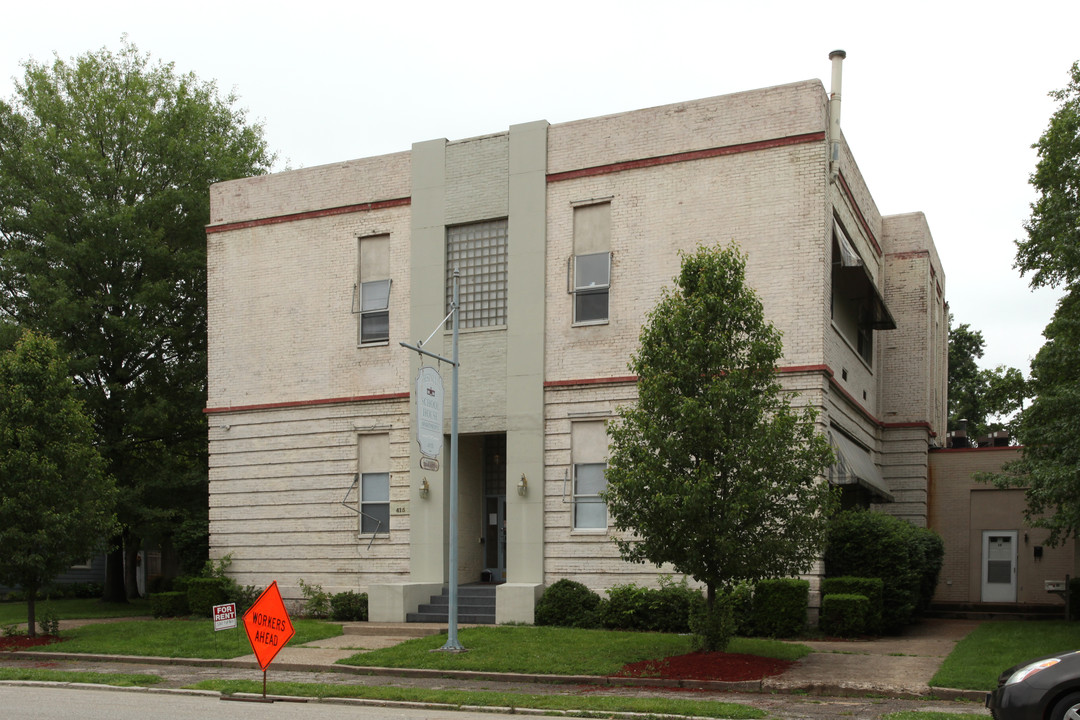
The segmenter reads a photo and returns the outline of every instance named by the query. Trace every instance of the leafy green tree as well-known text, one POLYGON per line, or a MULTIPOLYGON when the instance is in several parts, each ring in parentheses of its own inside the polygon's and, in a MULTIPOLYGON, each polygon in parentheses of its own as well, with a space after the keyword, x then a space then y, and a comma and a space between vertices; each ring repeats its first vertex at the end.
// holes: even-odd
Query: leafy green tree
POLYGON ((1031 206, 1031 216, 1025 226, 1028 238, 1017 241, 1016 267, 1024 274, 1031 273, 1031 287, 1073 286, 1080 278, 1080 62, 1075 62, 1070 69, 1070 81, 1064 89, 1051 92, 1050 96, 1059 102, 1058 108, 1051 117, 1048 127, 1033 147, 1037 150, 1039 158, 1036 168, 1029 181, 1037 192, 1037 199, 1031 206))
POLYGON ((103 541, 114 529, 115 482, 105 473, 105 464, 95 447, 93 426, 77 397, 77 390, 68 374, 67 362, 51 339, 28 331, 13 347, 0 354, 0 583, 21 586, 26 595, 29 635, 36 635, 35 607, 38 590, 70 565, 85 560, 97 541, 103 541))
POLYGON ((1046 341, 1032 361, 1030 384, 1034 398, 1021 415, 1017 437, 1023 447, 1021 458, 1008 464, 992 479, 1001 487, 1026 487, 1026 519, 1030 525, 1050 529, 1049 546, 1057 545, 1072 537, 1080 537, 1080 391, 1077 370, 1080 366, 1080 287, 1073 287, 1059 302, 1055 315, 1044 331, 1046 341))
POLYGON ((1015 434, 1015 424, 1012 420, 1013 413, 1021 409, 1027 397, 1027 385, 1023 374, 1016 368, 1000 365, 992 369, 981 369, 976 361, 984 355, 985 342, 981 331, 974 330, 965 322, 953 328, 950 314, 948 389, 949 414, 947 427, 950 431, 960 429, 960 420, 966 420, 968 437, 974 440, 994 430, 1009 429, 1011 434, 1015 434))
POLYGON ((637 406, 620 409, 620 421, 609 426, 611 445, 604 498, 615 528, 628 534, 617 546, 628 561, 666 564, 706 586, 706 619, 699 627, 706 649, 724 649, 731 634, 729 596, 735 583, 797 574, 807 571, 822 552, 827 521, 837 496, 821 475, 833 460, 831 447, 815 426, 816 413, 811 409, 793 410, 776 377, 776 364, 782 354, 781 334, 765 320, 761 302, 745 282, 745 258, 734 248, 702 248, 684 257, 674 290, 666 289, 641 332, 640 346, 629 367, 639 377, 637 406))
POLYGON ((209 184, 265 172, 272 161, 259 124, 249 124, 232 94, 221 98, 214 84, 174 71, 172 64, 153 63, 125 39, 118 54, 105 49, 47 65, 29 61, 10 101, 0 102, 0 312, 57 340, 71 358, 71 368, 96 429, 107 468, 121 489, 118 513, 123 528, 109 557, 106 599, 123 600, 135 592, 134 561, 142 539, 186 541, 197 556, 188 563, 197 569, 205 558, 207 489, 205 401, 206 375, 206 281, 205 226, 209 221, 209 184), (123 548, 128 548, 128 568, 122 568, 123 548))
POLYGON ((948 427, 950 431, 959 429, 959 420, 966 420, 973 430, 985 424, 986 412, 982 405, 982 397, 983 385, 977 360, 984 355, 985 342, 981 331, 973 330, 967 322, 953 327, 950 313, 950 323, 948 353, 948 404, 949 408, 948 427))
POLYGON ((1043 334, 1047 340, 1032 361, 1030 387, 1031 403, 1021 413, 1017 437, 1023 446, 1022 457, 991 478, 1001 487, 1026 487, 1028 523, 1050 529, 1048 544, 1055 545, 1080 536, 1080 375, 1077 371, 1080 366, 1080 63, 1072 64, 1068 87, 1050 94, 1060 104, 1036 145, 1039 160, 1030 181, 1038 193, 1026 229, 1028 238, 1017 242, 1016 268, 1030 276, 1031 287, 1063 287, 1065 292, 1043 334))

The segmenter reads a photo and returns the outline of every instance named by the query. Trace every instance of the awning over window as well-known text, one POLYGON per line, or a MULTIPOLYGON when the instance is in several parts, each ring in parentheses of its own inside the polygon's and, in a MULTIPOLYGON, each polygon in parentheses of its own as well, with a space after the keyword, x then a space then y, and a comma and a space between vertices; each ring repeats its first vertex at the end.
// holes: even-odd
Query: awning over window
POLYGON ((836 453, 836 463, 829 469, 829 481, 835 485, 859 484, 883 500, 889 502, 895 500, 889 491, 881 473, 867 451, 839 432, 829 432, 829 440, 836 453))
POLYGON ((870 316, 865 321, 868 326, 876 330, 890 330, 896 328, 896 322, 885 304, 883 296, 874 282, 866 265, 839 223, 834 220, 834 232, 839 250, 841 267, 858 273, 864 285, 864 293, 869 302, 870 316))

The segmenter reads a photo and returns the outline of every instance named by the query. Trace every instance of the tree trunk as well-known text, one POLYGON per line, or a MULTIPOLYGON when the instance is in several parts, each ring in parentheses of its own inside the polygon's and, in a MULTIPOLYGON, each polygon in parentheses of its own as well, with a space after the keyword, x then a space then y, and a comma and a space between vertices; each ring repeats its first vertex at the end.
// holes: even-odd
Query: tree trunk
POLYGON ((141 540, 134 537, 130 531, 125 530, 123 534, 124 538, 125 581, 126 597, 129 599, 141 597, 138 586, 139 552, 141 545, 141 540))
POLYGON ((29 588, 23 588, 26 594, 27 602, 28 630, 28 636, 32 638, 36 637, 36 604, 37 586, 29 588))
POLYGON ((123 603, 127 602, 124 579, 123 544, 123 538, 122 535, 113 538, 111 543, 113 548, 107 556, 106 575, 102 600, 106 602, 123 603))

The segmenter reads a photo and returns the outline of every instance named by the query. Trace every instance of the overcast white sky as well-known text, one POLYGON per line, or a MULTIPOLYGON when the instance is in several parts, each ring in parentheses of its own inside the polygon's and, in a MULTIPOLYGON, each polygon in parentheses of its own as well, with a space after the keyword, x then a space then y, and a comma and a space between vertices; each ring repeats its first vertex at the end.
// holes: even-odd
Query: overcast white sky
POLYGON ((830 50, 845 49, 842 127, 882 213, 925 212, 945 268, 947 298, 956 319, 982 331, 988 343, 983 367, 1005 364, 1027 370, 1058 296, 1054 291, 1031 292, 1013 268, 1014 240, 1021 237, 1033 195, 1027 180, 1037 160, 1031 146, 1043 131, 1055 105, 1046 93, 1066 86, 1070 64, 1080 58, 1080 1, 1064 0, 1000 4, 965 2, 677 2, 601 1, 493 2, 365 2, 191 1, 184 3, 63 1, 8 4, 0 22, 0 97, 10 98, 23 60, 49 61, 55 51, 64 59, 106 46, 117 50, 123 32, 142 50, 236 93, 253 118, 262 121, 280 167, 303 167, 409 149, 413 142, 437 138, 458 139, 505 130, 511 124, 543 119, 554 123, 815 78, 830 86, 830 50))

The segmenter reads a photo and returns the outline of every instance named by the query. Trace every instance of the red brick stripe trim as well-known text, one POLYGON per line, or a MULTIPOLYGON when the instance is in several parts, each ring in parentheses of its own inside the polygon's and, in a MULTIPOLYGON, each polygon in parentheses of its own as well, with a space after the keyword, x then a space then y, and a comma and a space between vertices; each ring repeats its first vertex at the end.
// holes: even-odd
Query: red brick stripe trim
POLYGON ((684 162, 813 142, 824 141, 825 137, 824 131, 806 134, 680 153, 628 161, 599 166, 548 174, 546 182, 551 183, 567 180, 613 173, 661 165, 684 162))
POLYGON ((298 221, 361 212, 411 205, 411 197, 392 199, 290 214, 246 221, 206 226, 205 232, 209 234, 298 221))
POLYGON ((549 381, 543 382, 543 387, 548 388, 566 387, 580 385, 605 384, 637 383, 638 376, 619 376, 608 378, 595 378, 549 381))
POLYGON ((409 392, 374 395, 322 399, 236 406, 205 408, 203 412, 207 414, 290 408, 361 402, 368 402, 407 399, 411 396, 409 392))

